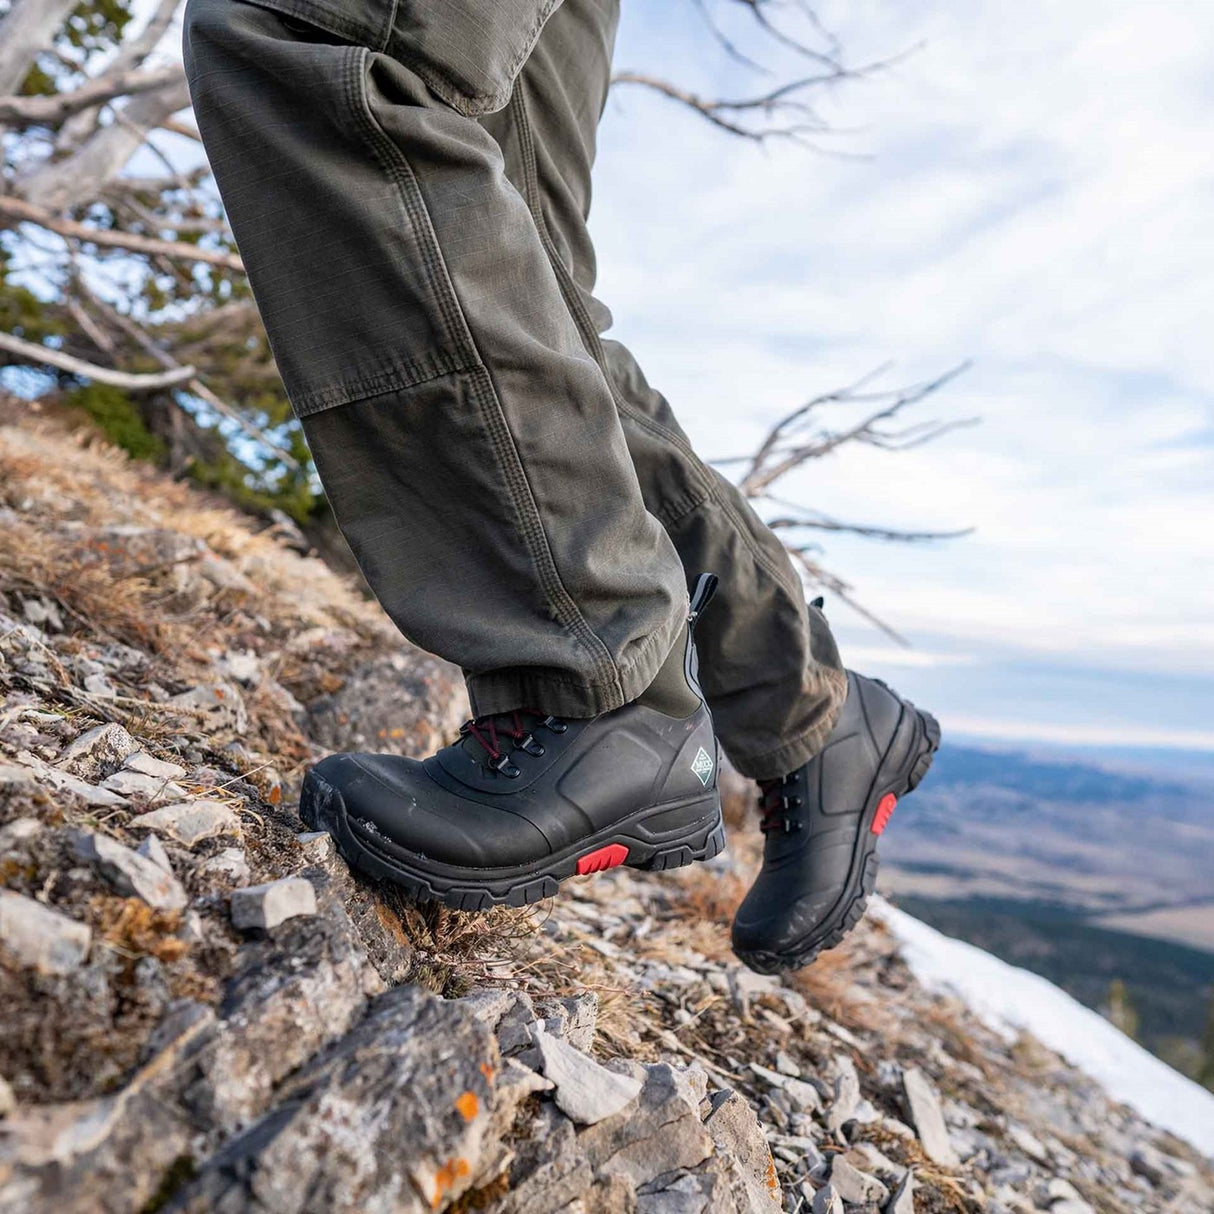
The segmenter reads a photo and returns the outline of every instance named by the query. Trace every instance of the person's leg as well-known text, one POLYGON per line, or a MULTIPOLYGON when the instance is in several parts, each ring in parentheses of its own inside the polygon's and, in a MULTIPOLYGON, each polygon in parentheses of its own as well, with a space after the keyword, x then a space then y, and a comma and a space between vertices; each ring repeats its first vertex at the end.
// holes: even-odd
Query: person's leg
POLYGON ((483 120, 502 147, 508 173, 526 198, 583 341, 608 375, 646 503, 672 536, 686 569, 714 569, 722 579, 719 599, 696 630, 702 683, 718 735, 738 770, 760 780, 765 862, 733 922, 732 943, 741 960, 763 972, 801 967, 841 938, 861 916, 877 870, 876 844, 897 799, 922 779, 940 737, 935 721, 875 681, 844 671, 824 616, 804 602, 802 586, 782 545, 729 483, 698 460, 664 398, 649 386, 631 354, 619 343, 601 340, 611 315, 594 297, 595 258, 587 227, 596 124, 606 98, 615 15, 614 0, 568 0, 545 30, 520 77, 508 108, 483 120))
POLYGON ((824 615, 805 603, 802 585, 782 544, 730 483, 698 459, 664 397, 650 386, 627 348, 600 336, 612 324, 609 310, 593 296, 597 263, 587 227, 597 124, 606 100, 617 13, 617 0, 567 0, 549 21, 520 74, 508 107, 481 120, 502 148, 507 173, 526 200, 584 345, 607 374, 647 509, 667 530, 689 575, 709 569, 722 579, 716 601, 696 630, 702 683, 720 741, 739 772, 756 779, 784 775, 820 751, 829 735, 846 692, 846 678, 824 615))
POLYGON ((582 343, 529 208, 503 170, 501 151, 475 118, 503 105, 556 0, 401 0, 396 6, 374 0, 190 0, 185 15, 185 60, 199 128, 287 389, 302 423, 335 516, 379 600, 410 640, 463 666, 477 715, 532 705, 568 717, 594 717, 636 699, 652 682, 683 626, 688 596, 683 568, 664 528, 645 507, 608 380, 582 343))
POLYGON ((561 880, 617 864, 660 870, 710 858, 724 845, 712 722, 696 677, 692 629, 717 580, 705 572, 692 593, 667 531, 646 509, 607 379, 583 346, 530 210, 504 171, 500 149, 474 118, 502 105, 556 0, 256 0, 188 0, 185 59, 199 125, 275 354, 336 516, 375 592, 407 636, 465 667, 475 715, 455 742, 426 759, 355 753, 331 755, 309 770, 300 793, 300 817, 332 834, 348 862, 411 893, 464 909, 529 902, 555 893, 561 880))

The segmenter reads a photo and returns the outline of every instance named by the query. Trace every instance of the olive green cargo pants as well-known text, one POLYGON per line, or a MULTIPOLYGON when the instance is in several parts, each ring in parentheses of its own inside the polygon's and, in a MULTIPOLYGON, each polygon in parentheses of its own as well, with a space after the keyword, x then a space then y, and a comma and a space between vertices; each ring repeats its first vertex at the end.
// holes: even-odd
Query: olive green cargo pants
POLYGON ((716 571, 722 591, 697 631, 702 681, 724 749, 740 771, 757 779, 783 774, 819 751, 847 685, 826 621, 810 607, 782 546, 728 482, 698 460, 673 414, 622 345, 602 339, 611 315, 594 297, 595 256, 586 228, 597 124, 608 88, 618 0, 323 0, 189 0, 185 16, 185 60, 197 121, 281 373, 339 525, 379 601, 408 638, 464 668, 475 714, 532 706, 572 718, 597 715, 639 696, 667 656, 684 620, 689 576, 716 571))

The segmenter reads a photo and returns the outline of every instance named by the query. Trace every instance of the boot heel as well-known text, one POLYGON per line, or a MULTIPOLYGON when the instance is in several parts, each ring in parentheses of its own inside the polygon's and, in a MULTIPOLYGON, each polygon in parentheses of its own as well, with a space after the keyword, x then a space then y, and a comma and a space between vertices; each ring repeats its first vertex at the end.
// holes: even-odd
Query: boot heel
POLYGON ((926 746, 917 758, 908 780, 908 792, 914 791, 931 766, 941 738, 941 730, 939 724, 932 715, 921 710, 916 710, 926 746))
MULTIPOLYGON (((725 834, 718 795, 714 794, 695 805, 682 807, 678 812, 685 816, 688 811, 702 805, 705 814, 689 828, 684 828, 677 837, 652 842, 648 848, 631 851, 637 857, 626 862, 627 866, 644 871, 663 871, 711 859, 725 848, 725 834)), ((650 838, 661 833, 661 817, 673 811, 665 810, 648 818, 638 825, 650 838)))

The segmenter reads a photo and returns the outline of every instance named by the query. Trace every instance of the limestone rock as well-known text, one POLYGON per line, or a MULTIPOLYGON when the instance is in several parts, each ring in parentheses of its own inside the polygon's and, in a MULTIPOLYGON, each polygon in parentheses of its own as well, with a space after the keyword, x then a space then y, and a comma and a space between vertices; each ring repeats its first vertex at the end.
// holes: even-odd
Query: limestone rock
POLYGON ((300 1069, 283 1088, 276 1110, 230 1142, 175 1199, 170 1210, 255 1210, 273 1214, 305 1212, 431 1214, 483 1179, 482 1172, 495 1157, 485 1132, 494 1096, 489 1077, 497 1072, 498 1054, 489 1030, 457 1003, 442 1001, 416 987, 403 986, 379 996, 364 1018, 329 1050, 300 1069))
POLYGON ((836 1156, 833 1161, 830 1176, 830 1182, 844 1202, 851 1204, 883 1204, 889 1196, 889 1190, 878 1179, 858 1169, 843 1156, 836 1156))
POLYGON ((150 860, 166 872, 173 874, 172 865, 160 839, 156 834, 149 834, 136 850, 138 854, 150 860))
POLYGON ((818 1189, 810 1206, 812 1214, 844 1214, 844 1206, 841 1198, 833 1186, 829 1183, 818 1189))
POLYGON ((751 1063, 751 1071, 775 1087, 787 1093, 795 1111, 809 1113, 819 1110, 822 1105, 821 1096, 813 1085, 793 1076, 771 1070, 758 1064, 751 1063))
POLYGON ((227 1134, 253 1122, 270 1107, 277 1084, 355 1026, 370 997, 383 991, 343 911, 335 907, 322 916, 289 920, 274 935, 246 944, 241 951, 241 967, 229 983, 220 1009, 222 1030, 198 1064, 199 1075, 190 1092, 190 1102, 206 1124, 213 1124, 227 1134))
POLYGON ((136 751, 125 758, 122 765, 123 769, 163 780, 175 780, 187 775, 187 769, 180 765, 158 759, 144 751, 136 751))
POLYGON ((542 1061, 542 1072, 555 1086, 555 1098, 558 1107, 575 1122, 582 1125, 593 1125, 621 1111, 637 1097, 643 1085, 640 1080, 610 1071, 559 1038, 554 1037, 537 1024, 535 1038, 542 1061))
POLYGON ((250 875, 250 868, 244 849, 232 847, 224 849, 206 860, 199 867, 199 871, 209 876, 218 877, 235 884, 247 881, 250 875))
POLYGON ((130 824, 132 828, 158 830, 190 849, 205 839, 225 835, 240 836, 241 824, 238 814, 227 804, 215 800, 198 799, 177 802, 138 816, 130 824))
POLYGON ((954 1169, 960 1166, 960 1160, 950 1141, 937 1092, 921 1070, 911 1067, 903 1072, 903 1088, 911 1119, 925 1152, 933 1162, 944 1168, 954 1169))
POLYGON ((713 1153, 713 1139, 700 1121, 699 1107, 703 1098, 706 1076, 692 1068, 686 1071, 661 1063, 644 1067, 644 1084, 636 1101, 617 1114, 583 1130, 578 1138, 592 1173, 627 1175, 638 1184, 670 1171, 696 1167, 713 1153))
POLYGON ((240 929, 272 929, 292 917, 314 915, 318 912, 314 887, 307 879, 299 877, 287 877, 258 885, 234 890, 231 896, 231 915, 233 924, 240 929))
POLYGON ((828 1128, 836 1135, 840 1134, 845 1123, 855 1119, 861 1097, 859 1080, 854 1061, 847 1055, 838 1055, 835 1060, 837 1073, 834 1088, 834 1096, 827 1118, 828 1128))
POLYGON ((712 1138, 718 1153, 726 1156, 736 1167, 746 1204, 739 1208, 758 1211, 768 1208, 778 1209, 779 1183, 772 1155, 758 1118, 748 1102, 735 1092, 727 1090, 714 1096, 712 1110, 704 1123, 712 1138))
POLYGON ((66 974, 79 967, 88 954, 92 933, 88 926, 20 894, 0 889, 0 944, 19 964, 46 974, 66 974))
POLYGON ((186 795, 185 789, 171 780, 158 776, 148 775, 139 771, 120 769, 100 783, 102 788, 124 797, 136 796, 152 804, 160 802, 178 800, 186 795))
POLYGON ((13 820, 0 828, 0 854, 17 848, 22 844, 37 836, 44 828, 44 824, 36 818, 21 817, 13 820))
POLYGON ((77 858, 95 866, 119 893, 139 897, 156 909, 182 909, 188 901, 185 891, 175 876, 151 859, 134 851, 106 835, 81 831, 72 842, 77 858))
POLYGON ((331 863, 335 856, 336 852, 332 837, 327 831, 308 831, 298 833, 296 837, 310 863, 325 865, 331 863))
POLYGON ((60 767, 73 774, 83 776, 94 774, 101 769, 117 765, 138 750, 138 745, 125 728, 115 723, 106 723, 82 732, 64 751, 58 761, 60 767))
POLYGON ((884 1214, 915 1214, 914 1189, 913 1171, 907 1170, 894 1192, 888 1204, 885 1208, 884 1214))
POLYGON ((191 711, 201 717, 210 729, 228 729, 242 735, 248 727, 248 718, 242 694, 237 683, 221 682, 199 685, 188 691, 172 697, 168 702, 173 706, 191 711))
MULTIPOLYGON (((48 764, 34 755, 23 751, 16 756, 21 767, 27 770, 34 780, 79 797, 86 805, 96 807, 116 807, 125 805, 125 798, 117 792, 90 784, 87 780, 48 764)), ((9 778, 15 779, 18 772, 7 769, 11 774, 0 772, 0 783, 9 778)))

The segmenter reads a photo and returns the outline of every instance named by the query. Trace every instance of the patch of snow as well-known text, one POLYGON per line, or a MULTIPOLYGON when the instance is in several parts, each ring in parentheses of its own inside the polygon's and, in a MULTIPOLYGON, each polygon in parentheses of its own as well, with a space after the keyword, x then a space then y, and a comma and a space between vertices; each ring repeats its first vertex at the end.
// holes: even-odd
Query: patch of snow
POLYGON ((871 908, 900 942, 904 959, 922 985, 960 997, 989 1027, 1011 1039, 1022 1029, 1100 1082, 1114 1098, 1125 1103, 1151 1122, 1175 1134, 1214 1157, 1214 1094, 1170 1068, 1103 1018, 1042 977, 1009 964, 972 945, 947 936, 875 897, 871 908))

